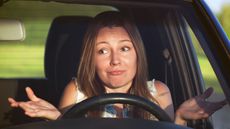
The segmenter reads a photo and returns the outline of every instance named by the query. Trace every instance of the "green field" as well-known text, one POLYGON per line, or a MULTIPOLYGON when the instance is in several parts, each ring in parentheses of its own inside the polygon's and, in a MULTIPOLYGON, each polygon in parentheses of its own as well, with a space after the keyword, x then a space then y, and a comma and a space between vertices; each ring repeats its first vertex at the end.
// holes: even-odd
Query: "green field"
POLYGON ((220 85, 218 81, 217 82, 217 78, 208 60, 205 55, 198 55, 198 59, 201 69, 201 71, 203 75, 205 83, 207 87, 213 87, 215 91, 216 92, 221 93, 223 92, 221 88, 220 90, 220 85))
POLYGON ((22 78, 31 77, 31 78, 36 77, 44 77, 44 70, 43 72, 44 66, 43 60, 44 56, 44 45, 40 45, 32 46, 20 45, 19 43, 17 44, 9 44, 11 45, 3 44, 0 45, 0 70, 1 70, 0 74, 0 78, 18 78, 18 77, 22 78))

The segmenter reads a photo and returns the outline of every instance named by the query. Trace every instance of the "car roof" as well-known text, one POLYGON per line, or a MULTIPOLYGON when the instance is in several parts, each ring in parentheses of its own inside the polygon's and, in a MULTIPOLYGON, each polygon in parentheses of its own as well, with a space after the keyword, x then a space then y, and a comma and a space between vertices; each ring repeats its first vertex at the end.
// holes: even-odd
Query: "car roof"
POLYGON ((96 4, 113 5, 124 5, 128 4, 141 6, 141 5, 146 6, 151 6, 151 3, 154 3, 154 5, 159 4, 167 3, 168 5, 173 4, 178 4, 182 2, 194 2, 191 0, 172 0, 174 1, 170 0, 141 0, 142 1, 138 0, 6 0, 8 1, 4 0, 0 0, 0 5, 4 5, 3 4, 8 2, 11 1, 29 1, 27 2, 34 1, 51 2, 69 3, 74 4, 72 3, 85 4, 96 4))

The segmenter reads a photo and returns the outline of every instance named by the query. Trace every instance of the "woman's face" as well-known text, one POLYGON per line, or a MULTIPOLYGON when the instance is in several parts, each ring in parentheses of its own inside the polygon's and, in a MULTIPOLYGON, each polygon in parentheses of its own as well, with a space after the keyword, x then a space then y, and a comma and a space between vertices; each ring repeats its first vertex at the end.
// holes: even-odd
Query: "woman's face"
POLYGON ((134 77, 136 73, 137 66, 137 58, 135 49, 128 34, 124 28, 120 27, 116 27, 108 28, 110 27, 105 27, 99 30, 98 36, 96 39, 95 57, 96 71, 99 77, 102 81, 106 90, 107 93, 116 92, 127 92, 129 89, 132 83, 134 77))

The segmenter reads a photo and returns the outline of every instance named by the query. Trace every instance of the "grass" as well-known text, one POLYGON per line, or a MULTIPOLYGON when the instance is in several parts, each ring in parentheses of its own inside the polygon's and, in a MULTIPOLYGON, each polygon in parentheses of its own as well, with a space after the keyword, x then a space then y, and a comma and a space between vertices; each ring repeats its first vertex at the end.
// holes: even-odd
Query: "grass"
POLYGON ((29 45, 10 44, 2 45, 1 43, 0 48, 0 67, 1 71, 0 74, 0 78, 16 78, 20 77, 22 78, 31 77, 29 78, 38 77, 44 77, 44 65, 43 61, 44 55, 44 45, 29 46, 29 45))
POLYGON ((219 93, 223 93, 222 88, 221 90, 220 85, 216 76, 211 66, 211 65, 208 60, 204 54, 200 54, 198 55, 198 59, 201 69, 202 75, 203 75, 206 87, 213 87, 215 91, 215 92, 219 93))

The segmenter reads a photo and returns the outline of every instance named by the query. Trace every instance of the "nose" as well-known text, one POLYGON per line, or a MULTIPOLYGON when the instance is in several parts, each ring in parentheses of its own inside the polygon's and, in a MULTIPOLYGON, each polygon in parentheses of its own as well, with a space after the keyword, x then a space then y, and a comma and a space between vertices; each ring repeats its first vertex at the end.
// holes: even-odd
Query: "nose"
POLYGON ((119 65, 121 62, 119 53, 113 51, 111 54, 111 60, 110 65, 115 66, 115 65, 119 65))

